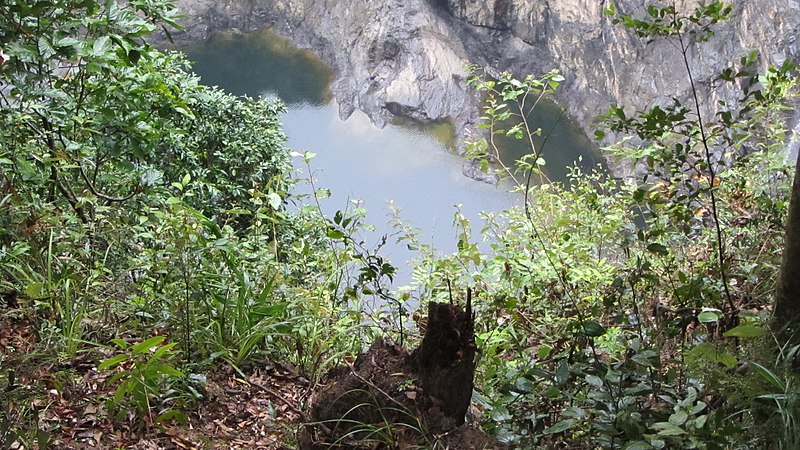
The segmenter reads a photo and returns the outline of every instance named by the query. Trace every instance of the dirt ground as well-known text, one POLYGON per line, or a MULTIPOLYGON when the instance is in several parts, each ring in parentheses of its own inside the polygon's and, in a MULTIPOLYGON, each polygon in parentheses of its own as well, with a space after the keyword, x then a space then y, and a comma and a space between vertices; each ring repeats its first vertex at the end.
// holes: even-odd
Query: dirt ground
POLYGON ((67 362, 35 352, 41 344, 35 322, 21 310, 0 309, 0 448, 25 449, 43 446, 50 449, 262 449, 266 450, 296 448, 296 431, 303 420, 301 410, 310 389, 308 381, 291 367, 267 362, 255 364, 242 375, 227 365, 203 376, 204 382, 197 385, 202 398, 185 410, 186 419, 156 423, 153 417, 145 417, 139 424, 126 417, 115 420, 105 401, 113 395, 116 384, 108 382, 112 373, 96 370, 97 364, 110 355, 96 349, 78 353, 76 357, 67 362), (14 437, 15 430, 22 436, 14 437))
POLYGON ((473 331, 473 320, 468 301, 466 311, 452 304, 430 303, 424 339, 419 347, 412 351, 394 343, 378 340, 351 365, 342 366, 331 371, 310 397, 309 422, 301 431, 300 450, 441 448, 446 449, 501 449, 506 448, 477 427, 464 422, 473 391, 474 365, 476 350, 473 331))
POLYGON ((292 449, 400 449, 422 448, 461 449, 505 449, 473 424, 460 425, 445 413, 446 405, 423 391, 419 380, 417 356, 395 343, 378 341, 352 364, 332 369, 316 387, 290 366, 264 361, 241 373, 224 364, 203 376, 196 388, 201 398, 183 410, 186 419, 157 422, 153 416, 134 422, 132 413, 119 419, 109 410, 107 401, 115 392, 116 383, 110 381, 113 371, 97 371, 97 365, 112 354, 110 350, 99 348, 86 349, 70 359, 54 357, 43 352, 35 318, 18 309, 0 308, 0 448, 105 449, 292 449))

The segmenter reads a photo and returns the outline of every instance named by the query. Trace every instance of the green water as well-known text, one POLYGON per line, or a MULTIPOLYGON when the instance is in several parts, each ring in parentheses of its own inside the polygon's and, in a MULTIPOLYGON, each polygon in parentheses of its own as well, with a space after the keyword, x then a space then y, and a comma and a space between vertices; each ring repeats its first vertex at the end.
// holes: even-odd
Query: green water
MULTIPOLYGON (((533 128, 541 130, 539 134, 534 135, 533 139, 535 147, 545 161, 545 165, 542 171, 546 178, 539 181, 564 181, 569 167, 576 165, 581 168, 584 173, 596 168, 600 162, 594 145, 579 126, 554 102, 544 98, 528 113, 527 120, 533 128)), ((516 139, 498 134, 497 139, 501 158, 507 166, 532 152, 527 139, 516 139)))
POLYGON ((194 63, 194 70, 201 75, 204 84, 220 86, 228 92, 237 95, 248 95, 254 97, 277 97, 289 106, 300 104, 321 105, 328 104, 331 99, 329 86, 333 79, 333 73, 310 52, 296 48, 287 40, 267 30, 259 33, 247 34, 218 34, 201 45, 183 49, 194 63))

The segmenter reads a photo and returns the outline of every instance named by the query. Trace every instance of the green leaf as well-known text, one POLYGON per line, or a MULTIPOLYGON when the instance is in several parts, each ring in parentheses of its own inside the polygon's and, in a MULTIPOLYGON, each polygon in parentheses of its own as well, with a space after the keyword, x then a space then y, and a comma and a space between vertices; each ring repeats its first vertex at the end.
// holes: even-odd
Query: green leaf
POLYGON ((750 338, 754 338, 761 337, 765 335, 765 330, 761 327, 749 324, 743 324, 729 330, 722 335, 726 337, 750 338))
POLYGON ((564 385, 568 381, 570 368, 569 363, 564 359, 559 365, 557 369, 555 375, 555 379, 558 385, 564 385))
POLYGON ((493 408, 491 412, 491 419, 495 422, 505 422, 510 421, 512 417, 510 411, 504 406, 500 405, 493 408))
POLYGON ((631 442, 626 445, 623 449, 624 450, 650 450, 654 448, 653 446, 646 442, 642 441, 634 441, 636 442, 631 442))
POLYGON ((528 378, 524 377, 519 377, 514 383, 514 391, 526 394, 530 394, 536 392, 536 384, 528 378))
POLYGON ((652 253, 662 256, 665 256, 669 254, 667 247, 659 243, 652 243, 647 246, 647 250, 652 253))
POLYGON ((587 375, 586 378, 587 383, 591 385, 596 388, 602 388, 603 386, 603 382, 601 378, 594 375, 587 375))
POLYGON ((267 195, 268 201, 268 203, 272 209, 277 210, 279 209, 282 203, 282 198, 276 193, 272 192, 267 195))
POLYGON ((331 239, 337 240, 341 239, 345 237, 345 233, 339 230, 334 228, 331 228, 327 231, 326 236, 331 239))
POLYGON ((691 361, 697 361, 704 360, 709 362, 722 364, 728 368, 733 368, 738 362, 735 356, 734 356, 728 352, 720 351, 713 345, 709 343, 703 343, 691 349, 687 354, 687 358, 691 361))
POLYGON ((697 319, 702 323, 713 323, 718 321, 721 315, 721 312, 717 310, 712 310, 708 309, 698 314, 697 319))
POLYGON ((598 337, 603 336, 607 332, 606 328, 596 321, 591 320, 583 323, 581 329, 582 334, 588 337, 598 337))
POLYGON ((171 351, 173 347, 177 345, 177 341, 163 346, 159 347, 148 360, 149 362, 153 362, 157 361, 163 357, 163 356, 171 351))
POLYGON ((537 350, 536 355, 539 360, 541 360, 549 356, 552 350, 552 347, 546 344, 544 344, 537 350))
POLYGON ((114 343, 116 345, 120 348, 124 350, 128 348, 128 343, 122 339, 116 338, 110 340, 110 342, 114 343))
POLYGON ((688 414, 684 411, 678 411, 669 416, 669 422, 677 426, 681 426, 685 424, 688 419, 688 414))
POLYGON ((702 401, 698 401, 690 410, 688 414, 695 415, 701 412, 707 407, 706 403, 702 401))
POLYGON ((583 408, 575 407, 567 407, 561 412, 564 417, 572 418, 577 420, 581 420, 587 418, 587 413, 583 408))
POLYGON ((99 56, 106 52, 110 47, 109 36, 101 36, 95 41, 93 45, 92 50, 95 55, 99 56))
POLYGON ((177 409, 169 409, 158 416, 155 420, 159 423, 172 422, 183 425, 187 423, 188 419, 187 414, 177 409))
POLYGON ((36 433, 38 448, 43 449, 48 448, 52 440, 51 433, 46 430, 38 429, 36 433))
POLYGON ((686 431, 672 423, 668 422, 659 422, 652 425, 652 429, 658 430, 658 436, 678 436, 686 434, 686 431))
POLYGON ((55 42, 55 45, 60 48, 65 47, 73 47, 79 44, 81 41, 72 37, 64 37, 55 42))
POLYGON ((119 354, 105 360, 97 366, 97 370, 103 370, 110 369, 115 367, 122 362, 128 359, 128 354, 119 354))
POLYGON ((184 107, 180 106, 176 106, 175 109, 178 113, 190 119, 195 119, 195 115, 189 110, 184 107))
POLYGON ((758 363, 752 362, 748 364, 750 364, 755 372, 765 380, 775 387, 780 391, 785 391, 786 387, 786 383, 773 372, 764 366, 758 363))
POLYGON ((25 292, 26 296, 32 299, 40 299, 46 297, 44 293, 44 283, 40 282, 34 282, 26 285, 25 292))
POLYGON ((514 431, 507 426, 500 426, 493 432, 498 441, 505 444, 511 444, 515 442, 518 438, 514 431))
POLYGON ((573 419, 567 419, 558 422, 543 432, 544 435, 547 435, 559 433, 566 431, 570 429, 575 425, 576 421, 573 419))
POLYGON ((38 40, 38 48, 42 58, 47 59, 51 58, 56 52, 52 47, 48 41, 48 40, 41 36, 38 40))
POLYGON ((556 399, 561 397, 562 396, 562 392, 558 388, 554 386, 551 386, 544 391, 540 394, 544 397, 552 399, 556 399))
POLYGON ((165 375, 174 377, 181 378, 185 376, 182 372, 169 365, 161 363, 154 363, 147 366, 147 371, 151 371, 155 375, 165 375))
POLYGON ((131 347, 131 353, 134 355, 138 355, 149 351, 153 348, 161 344, 165 340, 165 336, 154 336, 142 342, 131 347))

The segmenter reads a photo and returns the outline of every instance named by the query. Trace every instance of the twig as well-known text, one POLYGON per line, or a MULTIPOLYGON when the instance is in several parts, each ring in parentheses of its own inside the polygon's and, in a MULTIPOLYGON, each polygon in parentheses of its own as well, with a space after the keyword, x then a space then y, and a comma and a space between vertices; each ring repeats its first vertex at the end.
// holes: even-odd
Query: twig
POLYGON ((250 386, 255 387, 269 394, 276 399, 280 400, 282 403, 294 412, 298 414, 302 417, 305 417, 304 413, 298 408, 288 400, 284 398, 281 394, 274 390, 258 383, 254 382, 248 378, 244 378, 250 386))
POLYGON ((133 192, 128 195, 124 197, 112 197, 104 194, 98 191, 89 179, 80 163, 77 163, 81 175, 86 185, 91 192, 96 196, 111 203, 116 202, 124 202, 134 197, 137 193, 141 192, 138 188, 134 188, 133 192))

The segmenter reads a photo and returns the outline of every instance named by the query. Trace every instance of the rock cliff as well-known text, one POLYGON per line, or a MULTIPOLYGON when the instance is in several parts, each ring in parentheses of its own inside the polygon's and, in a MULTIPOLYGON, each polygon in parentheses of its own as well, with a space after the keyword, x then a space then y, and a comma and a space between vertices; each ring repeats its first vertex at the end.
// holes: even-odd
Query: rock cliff
POLYGON ((394 116, 403 116, 422 121, 452 120, 463 127, 475 114, 476 99, 464 84, 469 53, 460 40, 454 37, 451 25, 442 11, 423 1, 303 0, 222 0, 182 0, 177 3, 188 14, 183 24, 187 31, 173 34, 177 41, 198 41, 217 31, 236 30, 247 31, 269 26, 292 40, 300 47, 310 49, 321 57, 338 75, 331 89, 339 105, 341 116, 348 117, 356 108, 362 110, 379 126, 383 126, 394 116))
MULTIPOLYGON (((336 71, 338 77, 331 89, 345 118, 358 107, 380 126, 397 114, 424 121, 451 119, 460 135, 473 126, 477 117, 477 98, 464 85, 466 61, 521 75, 558 69, 567 77, 557 99, 586 130, 596 115, 603 113, 612 102, 640 109, 689 89, 679 52, 668 42, 657 42, 647 45, 629 31, 613 24, 603 12, 610 0, 284 0, 178 0, 179 6, 187 13, 186 30, 175 38, 199 40, 216 31, 236 29, 246 31, 268 26, 293 40, 298 46, 312 50, 336 71)), ((727 95, 716 90, 710 80, 716 72, 751 49, 757 51, 763 64, 778 64, 799 54, 797 39, 800 34, 800 0, 735 0, 733 19, 719 26, 716 39, 697 46, 690 54, 692 68, 700 83, 703 98, 713 100, 727 95)), ((618 9, 643 16, 645 0, 617 0, 618 9)), ((681 7, 693 7, 694 1, 677 0, 681 7)))

